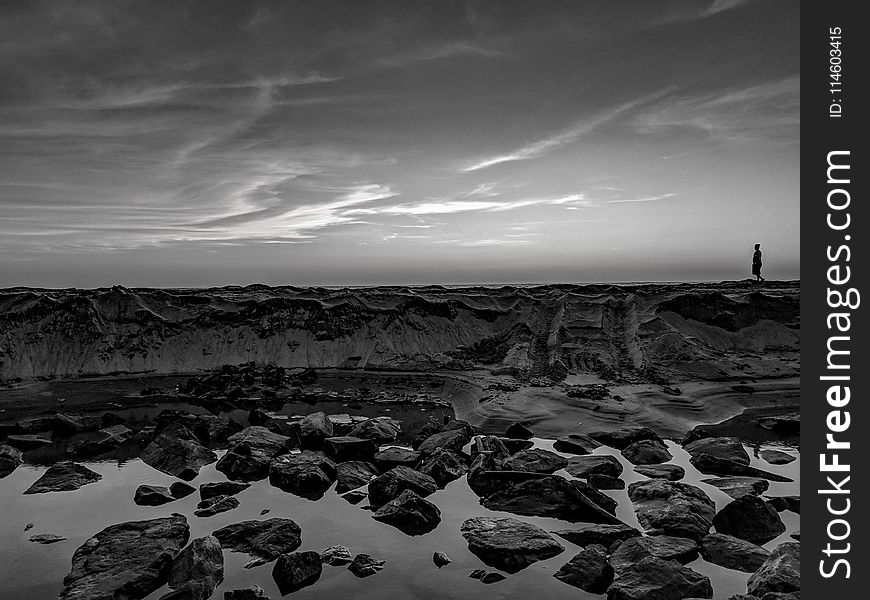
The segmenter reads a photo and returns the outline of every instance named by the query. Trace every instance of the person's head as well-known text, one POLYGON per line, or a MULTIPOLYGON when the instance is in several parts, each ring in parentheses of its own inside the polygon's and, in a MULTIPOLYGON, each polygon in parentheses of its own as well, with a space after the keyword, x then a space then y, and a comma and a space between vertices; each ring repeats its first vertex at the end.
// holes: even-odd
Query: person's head
POLYGON ((760 243, 756 243, 754 247, 756 251, 757 250, 760 249, 760 243))

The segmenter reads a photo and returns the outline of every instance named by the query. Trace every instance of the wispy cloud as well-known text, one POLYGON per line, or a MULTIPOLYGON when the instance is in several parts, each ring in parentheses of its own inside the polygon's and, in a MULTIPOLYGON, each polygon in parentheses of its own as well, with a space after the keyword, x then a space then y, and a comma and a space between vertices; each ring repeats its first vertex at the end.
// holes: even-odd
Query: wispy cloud
POLYGON ((582 193, 564 196, 536 198, 522 198, 510 200, 452 200, 402 204, 377 208, 361 209, 352 212, 361 214, 411 215, 415 216, 428 215, 439 215, 479 211, 499 212, 513 210, 533 206, 547 205, 562 206, 566 205, 581 206, 589 206, 582 193))
POLYGON ((527 144, 508 152, 484 158, 462 168, 461 172, 473 172, 500 164, 510 162, 534 159, 542 156, 549 151, 554 150, 575 142, 582 137, 611 122, 631 111, 656 100, 667 94, 671 90, 663 90, 600 112, 595 115, 581 118, 565 129, 550 136, 527 144))
POLYGON ((633 198, 609 200, 603 201, 608 204, 633 203, 637 203, 654 202, 674 197, 681 195, 677 193, 667 193, 661 195, 633 198))

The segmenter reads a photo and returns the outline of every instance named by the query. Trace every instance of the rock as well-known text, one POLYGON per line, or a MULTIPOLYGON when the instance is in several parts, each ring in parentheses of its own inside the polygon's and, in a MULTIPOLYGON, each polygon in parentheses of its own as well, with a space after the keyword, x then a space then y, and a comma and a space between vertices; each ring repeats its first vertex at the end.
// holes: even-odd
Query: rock
POLYGON ((374 456, 374 462, 380 470, 385 471, 397 466, 405 466, 410 468, 414 468, 420 460, 422 455, 420 452, 404 448, 394 446, 378 452, 374 456))
POLYGON ((437 450, 431 454, 421 462, 417 470, 422 473, 432 477, 433 479, 440 488, 444 488, 449 483, 465 475, 468 471, 468 464, 465 456, 453 450, 443 448, 437 450))
POLYGON ((607 432, 598 432, 590 433, 589 436, 602 445, 610 446, 619 450, 623 450, 634 443, 643 440, 654 440, 661 441, 660 437, 652 430, 646 427, 628 427, 607 432))
POLYGON ((707 438, 699 439, 686 444, 683 448, 693 457, 697 455, 702 454, 725 460, 730 460, 746 466, 750 465, 750 458, 742 443, 737 439, 733 437, 709 437, 707 438))
POLYGON ((612 524, 618 524, 619 520, 614 516, 616 501, 580 481, 570 481, 558 476, 547 476, 540 479, 519 482, 505 485, 498 491, 484 498, 481 503, 488 509, 509 512, 520 515, 550 517, 572 522, 582 522, 612 524))
POLYGON ((546 450, 534 448, 533 449, 523 450, 507 458, 503 463, 503 469, 509 470, 542 473, 551 474, 558 470, 565 468, 568 464, 568 460, 557 454, 546 450))
POLYGON ((541 528, 512 518, 473 517, 465 521, 460 528, 461 533, 468 543, 469 550, 481 559, 485 564, 509 573, 515 573, 538 561, 553 557, 563 552, 565 548, 541 528))
POLYGON ((176 498, 172 495, 167 487, 151 485, 140 485, 136 490, 134 496, 134 503, 141 506, 158 506, 175 500, 176 498))
POLYGON ((433 562, 439 569, 449 564, 453 561, 449 558, 446 554, 442 552, 435 552, 433 555, 433 562))
POLYGON ((169 493, 176 499, 180 499, 188 496, 192 494, 196 491, 196 488, 186 483, 182 482, 173 482, 169 487, 169 493))
POLYGON ((471 438, 467 430, 463 429, 455 429, 437 433, 431 436, 421 443, 417 449, 425 456, 433 454, 437 450, 442 448, 460 452, 465 445, 468 444, 471 438))
POLYGON ((265 520, 250 520, 228 525, 213 532, 223 548, 236 552, 249 554, 252 558, 263 563, 275 560, 279 555, 295 551, 301 544, 301 529, 292 519, 272 518, 265 520))
POLYGON ((656 465, 642 465, 634 467, 634 471, 650 478, 660 478, 672 481, 678 481, 684 478, 685 474, 685 470, 680 465, 666 464, 658 464, 656 465))
POLYGON ((322 452, 337 462, 342 462, 354 460, 367 461, 372 461, 378 449, 375 443, 370 440, 347 436, 340 437, 330 437, 322 441, 322 452))
POLYGON ((759 418, 756 422, 759 427, 783 435, 800 435, 800 417, 799 413, 792 413, 792 414, 768 417, 759 418))
POLYGON ((50 433, 55 429, 56 415, 41 415, 39 416, 29 417, 19 420, 17 424, 17 430, 27 434, 46 433, 50 433))
POLYGON ((694 455, 689 462, 698 470, 703 473, 724 476, 746 476, 766 479, 771 481, 784 482, 792 482, 792 479, 739 463, 731 460, 718 458, 704 453, 694 455))
POLYGON ((373 465, 367 462, 359 461, 350 461, 341 463, 336 466, 336 475, 338 483, 336 487, 336 492, 341 493, 367 485, 375 477, 379 474, 378 469, 373 465))
POLYGON ((393 443, 397 438, 401 432, 401 423, 394 419, 387 417, 376 417, 365 421, 355 426, 348 435, 359 438, 370 440, 374 442, 378 445, 393 443))
POLYGON ((224 481, 220 482, 209 482, 201 484, 199 488, 199 492, 201 500, 206 500, 220 496, 233 496, 250 487, 248 483, 229 481, 224 481))
POLYGON ((800 530, 798 530, 789 535, 791 538, 795 540, 800 541, 800 530))
POLYGON ((494 572, 488 572, 480 577, 480 581, 485 584, 489 584, 496 583, 507 578, 500 573, 494 572))
POLYGON ((434 480, 429 476, 409 468, 400 466, 392 469, 380 475, 370 482, 368 489, 370 503, 374 506, 380 506, 399 496, 405 490, 411 490, 421 497, 425 497, 437 491, 438 487, 434 480))
POLYGON ((731 497, 736 499, 748 494, 760 495, 769 488, 769 483, 766 479, 747 477, 724 477, 720 478, 704 479, 700 482, 714 486, 727 494, 731 497))
POLYGON ((618 477, 623 471, 623 466, 614 456, 608 455, 594 455, 586 456, 572 457, 565 468, 568 473, 574 477, 582 478, 586 478, 591 474, 597 474, 608 475, 612 477, 618 477))
POLYGON ((444 426, 441 421, 434 417, 430 417, 427 422, 415 435, 412 441, 412 448, 418 450, 420 445, 431 436, 444 430, 444 426))
POLYGON ((320 553, 321 563, 333 566, 340 566, 348 564, 352 561, 352 556, 348 548, 342 545, 335 545, 326 549, 320 553))
POLYGON ((208 536, 195 539, 175 557, 169 572, 168 583, 170 588, 176 590, 187 588, 190 593, 188 597, 205 599, 210 597, 216 588, 224 580, 224 560, 220 544, 214 536, 208 536))
POLYGON ((647 529, 661 530, 662 534, 699 540, 708 534, 715 512, 715 504, 702 490, 692 485, 660 479, 651 479, 632 483, 628 487, 628 495, 632 502, 640 524, 647 529))
POLYGON ((369 554, 357 554, 348 566, 348 570, 354 575, 359 578, 364 578, 375 574, 383 569, 386 561, 373 559, 369 554))
POLYGON ((622 451, 622 455, 631 463, 637 465, 643 465, 660 464, 665 463, 673 459, 672 455, 668 450, 665 444, 658 440, 641 440, 631 444, 622 451))
POLYGON ((337 473, 337 465, 323 453, 307 450, 297 454, 283 455, 273 459, 270 466, 269 480, 270 484, 286 492, 311 500, 317 500, 323 497, 324 493, 328 490, 336 479, 337 473))
POLYGON ((608 475, 596 474, 590 474, 587 479, 587 483, 597 490, 620 490, 625 489, 626 486, 624 481, 616 477, 612 477, 608 475))
POLYGON ((200 502, 198 509, 194 511, 194 515, 198 517, 208 517, 237 508, 240 504, 237 498, 229 496, 219 496, 200 502))
POLYGON ((592 545, 578 553, 555 573, 554 577, 568 584, 593 594, 603 594, 613 581, 614 571, 608 561, 605 548, 599 545, 592 545))
POLYGON ((24 530, 25 532, 28 531, 34 527, 34 523, 30 522, 25 525, 24 530))
POLYGON ((775 509, 757 495, 746 495, 729 503, 714 516, 713 523, 717 532, 727 534, 758 544, 763 544, 777 537, 785 532, 786 528, 775 509))
POLYGON ((101 480, 102 476, 82 465, 72 462, 67 461, 54 464, 47 469, 43 475, 26 490, 24 494, 35 494, 51 492, 68 491, 76 490, 85 485, 101 480))
POLYGON ((333 427, 332 423, 324 412, 319 412, 308 415, 298 422, 299 434, 299 445, 302 450, 321 450, 324 440, 333 436, 333 427))
POLYGON ((487 572, 483 569, 473 569, 469 575, 469 578, 478 579, 478 580, 482 578, 486 573, 487 572))
POLYGON ((9 445, 0 445, 0 478, 4 478, 14 471, 23 461, 23 455, 21 451, 9 445))
POLYGON ((172 561, 185 545, 190 534, 186 517, 176 514, 169 517, 111 525, 86 541, 73 553, 71 570, 64 578, 60 598, 64 600, 110 600, 116 598, 140 599, 145 597, 166 583, 172 561))
POLYGON ((529 440, 500 437, 498 438, 508 451, 512 455, 523 450, 526 450, 534 447, 534 443, 529 440))
POLYGON ((596 449, 602 445, 591 437, 581 434, 571 434, 558 438, 553 445, 554 450, 568 454, 581 455, 586 455, 590 454, 596 449))
POLYGON ((607 600, 680 600, 690 598, 712 598, 713 592, 709 578, 690 569, 676 562, 648 556, 636 563, 629 565, 622 571, 617 571, 617 576, 607 592, 607 600))
POLYGON ((781 465, 790 463, 797 459, 792 455, 782 451, 771 449, 762 449, 759 453, 762 459, 771 464, 776 465, 781 465))
POLYGON ((87 415, 73 415, 58 413, 54 418, 53 431, 66 435, 73 435, 79 433, 94 431, 99 430, 101 421, 99 416, 87 415))
POLYGON ((229 479, 239 481, 256 481, 266 478, 269 473, 269 466, 271 459, 287 449, 290 438, 274 433, 263 427, 257 426, 251 426, 228 438, 229 450, 218 462, 216 466, 217 470, 223 472, 229 479))
POLYGON ((99 431, 84 438, 70 440, 67 446, 67 454, 76 457, 94 457, 115 450, 133 438, 134 434, 129 428, 122 424, 117 424, 99 430, 99 431))
POLYGON ((257 585, 252 585, 251 587, 224 592, 224 600, 269 600, 269 598, 261 587, 257 585))
POLYGON ((375 520, 386 523, 395 527, 408 535, 422 535, 435 529, 441 521, 441 514, 439 509, 432 503, 422 498, 410 489, 406 489, 397 497, 380 507, 372 516, 375 520))
POLYGON ((29 541, 36 543, 43 544, 51 544, 63 541, 65 541, 67 538, 53 534, 37 534, 29 538, 29 541))
POLYGON ((341 495, 349 503, 354 505, 358 504, 367 497, 367 494, 356 490, 354 490, 341 495))
POLYGON ((753 573, 758 570, 771 553, 762 547, 741 539, 721 533, 714 533, 706 536, 701 540, 700 549, 701 556, 707 561, 720 566, 749 573, 753 573))
POLYGON ((631 538, 640 536, 641 532, 627 525, 621 523, 616 525, 598 524, 585 524, 569 530, 560 530, 553 533, 578 546, 584 547, 595 544, 599 544, 609 548, 616 542, 621 542, 631 538))
POLYGON ((698 558, 698 543, 693 540, 687 538, 664 535, 656 536, 633 537, 624 541, 611 555, 610 562, 617 573, 625 569, 647 557, 653 557, 668 561, 676 561, 684 565, 698 558))
POLYGON ((322 563, 318 552, 306 551, 304 552, 295 552, 279 556, 272 570, 272 576, 282 596, 314 584, 320 578, 322 571, 322 563))
POLYGON ((762 565, 749 579, 747 583, 747 590, 751 594, 761 597, 769 593, 785 593, 798 592, 800 588, 800 542, 785 542, 773 550, 770 555, 762 565))
POLYGON ((784 496, 780 497, 769 497, 768 500, 771 505, 779 512, 785 510, 789 510, 798 514, 800 514, 800 496, 784 496))
MULTIPOLYGON (((165 433, 158 434, 152 442, 145 447, 140 454, 141 460, 159 471, 187 481, 194 479, 199 473, 200 468, 217 460, 217 455, 212 451, 202 446, 193 435, 188 432, 179 437, 165 433)), ((183 427, 176 431, 186 431, 183 427)))
POLYGON ((6 439, 7 445, 23 451, 33 450, 44 446, 52 444, 52 440, 47 435, 37 434, 17 434, 15 435, 8 435, 6 439))
POLYGON ((505 435, 509 438, 525 440, 531 439, 535 434, 527 427, 521 423, 512 423, 507 429, 505 435))

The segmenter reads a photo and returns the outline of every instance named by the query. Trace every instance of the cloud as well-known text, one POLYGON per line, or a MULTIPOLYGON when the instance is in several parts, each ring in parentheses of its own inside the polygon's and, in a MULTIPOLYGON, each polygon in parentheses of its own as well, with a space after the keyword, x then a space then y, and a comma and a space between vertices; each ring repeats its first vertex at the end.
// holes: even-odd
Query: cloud
POLYGON ((701 18, 707 17, 736 8, 748 2, 748 0, 714 0, 710 6, 704 11, 700 15, 701 18))
POLYGON ((462 172, 472 172, 491 167, 502 163, 534 159, 544 155, 548 152, 565 146, 574 142, 606 124, 613 122, 626 113, 655 100, 666 94, 671 90, 664 90, 650 94, 638 99, 601 111, 590 117, 581 118, 565 129, 550 136, 527 144, 509 152, 481 159, 461 169, 462 172))
POLYGON ((479 211, 499 212, 514 210, 531 206, 549 205, 560 206, 564 205, 587 206, 588 202, 581 193, 564 196, 537 198, 523 198, 511 200, 450 200, 403 204, 377 208, 363 209, 352 212, 361 214, 411 215, 415 216, 428 215, 440 215, 479 211))
POLYGON ((660 195, 645 197, 622 199, 604 201, 609 204, 630 203, 637 203, 654 202, 681 195, 677 193, 668 193, 660 195))

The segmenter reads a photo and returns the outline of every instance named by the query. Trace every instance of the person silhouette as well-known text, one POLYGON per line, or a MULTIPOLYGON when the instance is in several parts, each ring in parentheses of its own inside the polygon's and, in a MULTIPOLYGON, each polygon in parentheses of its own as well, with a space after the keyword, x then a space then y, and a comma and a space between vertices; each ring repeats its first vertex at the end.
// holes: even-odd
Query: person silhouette
POLYGON ((754 247, 754 252, 752 258, 752 274, 756 276, 756 281, 762 282, 766 280, 761 276, 762 262, 762 253, 760 249, 760 244, 756 243, 754 247))

